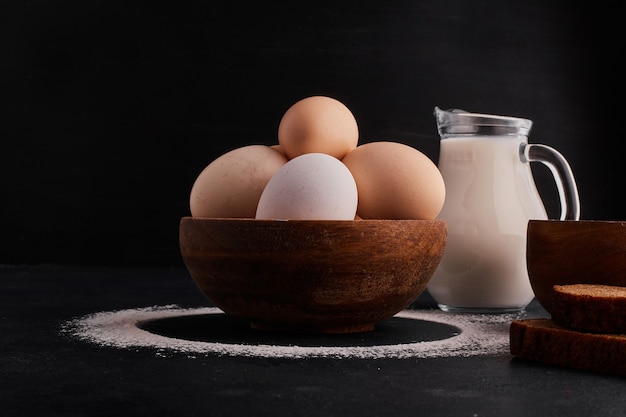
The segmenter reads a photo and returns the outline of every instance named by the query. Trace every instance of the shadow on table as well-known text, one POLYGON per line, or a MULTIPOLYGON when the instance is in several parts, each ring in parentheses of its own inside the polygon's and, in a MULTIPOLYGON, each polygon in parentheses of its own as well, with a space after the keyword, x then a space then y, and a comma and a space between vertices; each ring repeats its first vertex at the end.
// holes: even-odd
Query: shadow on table
POLYGON ((340 334, 323 334, 265 331, 251 328, 248 321, 229 316, 223 313, 214 314, 186 315, 149 320, 138 324, 139 328, 154 334, 171 338, 193 341, 233 344, 268 345, 329 346, 333 347, 394 345, 442 340, 458 335, 460 331, 457 327, 447 324, 417 319, 394 317, 382 321, 377 324, 375 330, 369 332, 340 334))

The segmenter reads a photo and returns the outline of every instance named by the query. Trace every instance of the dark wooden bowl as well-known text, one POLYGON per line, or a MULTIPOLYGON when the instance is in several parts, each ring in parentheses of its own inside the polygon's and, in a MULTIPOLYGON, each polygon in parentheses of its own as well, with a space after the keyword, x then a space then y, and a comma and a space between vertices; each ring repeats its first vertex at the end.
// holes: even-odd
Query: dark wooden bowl
POLYGON ((626 286, 626 222, 618 221, 602 221, 582 220, 578 221, 542 220, 531 220, 528 225, 527 236, 527 265, 530 282, 536 297, 542 306, 551 314, 551 296, 553 286, 580 283, 626 286))
POLYGON ((258 329, 324 333, 347 333, 373 330, 377 322, 392 316, 408 306, 422 293, 441 259, 447 236, 446 223, 440 220, 283 221, 244 219, 218 219, 185 217, 181 219, 179 239, 182 257, 191 276, 204 295, 227 314, 248 319, 253 327, 258 329))

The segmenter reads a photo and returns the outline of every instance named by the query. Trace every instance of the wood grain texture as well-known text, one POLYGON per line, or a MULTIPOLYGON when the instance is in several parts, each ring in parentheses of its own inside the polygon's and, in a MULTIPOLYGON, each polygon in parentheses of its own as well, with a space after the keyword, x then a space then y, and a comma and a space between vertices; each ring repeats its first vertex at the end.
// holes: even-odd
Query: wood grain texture
POLYGON ((578 221, 532 220, 528 223, 527 238, 527 266, 531 284, 537 298, 542 305, 548 312, 552 312, 552 291, 554 285, 578 284, 582 283, 626 286, 626 222, 610 221, 578 221))
POLYGON ((392 316, 406 307, 422 293, 439 263, 445 246, 447 231, 445 222, 436 220, 286 221, 269 221, 245 219, 202 219, 186 217, 180 221, 180 248, 186 266, 202 293, 213 303, 229 314, 250 319, 254 328, 327 333, 341 333, 373 330, 376 322, 392 316))

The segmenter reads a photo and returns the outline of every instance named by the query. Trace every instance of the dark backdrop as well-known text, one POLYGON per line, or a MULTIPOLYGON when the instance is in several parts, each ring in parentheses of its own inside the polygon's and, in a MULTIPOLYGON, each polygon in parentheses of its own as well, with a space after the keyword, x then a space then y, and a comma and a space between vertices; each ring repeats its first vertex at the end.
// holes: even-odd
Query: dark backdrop
MULTIPOLYGON (((435 106, 524 117, 535 121, 529 140, 555 146, 568 158, 578 181, 584 219, 626 219, 619 142, 612 141, 611 117, 620 123, 619 107, 609 108, 613 96, 620 97, 617 60, 621 51, 616 11, 585 2, 462 0, 236 2, 174 1, 3 1, 0 16, 1 155, 0 264, 61 264, 131 266, 181 266, 177 237, 179 217, 188 215, 188 194, 196 176, 214 158, 237 146, 275 143, 278 121, 292 103, 308 95, 323 94, 339 98, 353 111, 360 125, 361 141, 392 140, 412 145, 437 161, 439 144, 432 111, 435 106)), ((547 170, 536 167, 537 181, 552 217, 558 216, 558 201, 547 170)))

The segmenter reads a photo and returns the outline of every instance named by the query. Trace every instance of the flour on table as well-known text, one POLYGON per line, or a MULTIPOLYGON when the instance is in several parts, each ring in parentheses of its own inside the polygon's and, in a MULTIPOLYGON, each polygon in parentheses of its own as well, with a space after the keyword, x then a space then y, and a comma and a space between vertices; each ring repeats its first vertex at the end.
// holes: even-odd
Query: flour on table
POLYGON ((448 313, 437 310, 403 310, 394 316, 400 318, 441 323, 457 327, 461 332, 447 339, 374 346, 295 346, 222 343, 179 339, 155 334, 140 328, 139 324, 147 321, 180 316, 216 314, 224 314, 220 309, 211 307, 186 309, 174 305, 95 313, 66 323, 63 327, 63 331, 81 339, 98 345, 125 349, 142 347, 155 349, 157 353, 176 352, 192 355, 207 355, 212 354, 234 356, 277 358, 303 358, 320 357, 343 358, 428 358, 501 354, 509 351, 509 323, 520 316, 517 314, 460 314, 448 313))

